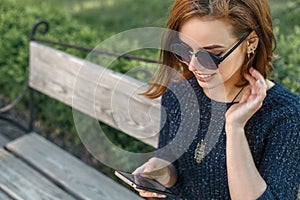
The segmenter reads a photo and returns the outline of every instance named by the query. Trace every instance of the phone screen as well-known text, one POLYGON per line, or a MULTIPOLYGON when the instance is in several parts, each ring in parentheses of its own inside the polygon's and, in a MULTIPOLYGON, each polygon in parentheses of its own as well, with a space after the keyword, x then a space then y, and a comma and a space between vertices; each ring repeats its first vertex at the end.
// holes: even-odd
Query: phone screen
POLYGON ((148 191, 171 196, 176 196, 176 194, 172 191, 159 183, 156 181, 152 179, 148 178, 138 175, 134 175, 130 173, 126 172, 116 171, 115 174, 122 180, 133 187, 139 189, 146 190, 148 191))

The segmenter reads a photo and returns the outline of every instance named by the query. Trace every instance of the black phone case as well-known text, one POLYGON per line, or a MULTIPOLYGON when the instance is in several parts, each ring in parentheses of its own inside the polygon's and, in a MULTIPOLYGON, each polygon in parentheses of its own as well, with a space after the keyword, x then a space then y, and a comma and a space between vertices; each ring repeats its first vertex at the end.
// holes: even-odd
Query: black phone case
POLYGON ((131 173, 119 171, 116 171, 115 173, 117 177, 124 181, 122 178, 117 175, 119 174, 123 177, 127 179, 129 181, 125 181, 128 184, 133 187, 137 189, 145 190, 151 192, 152 192, 169 196, 174 197, 177 195, 174 192, 167 188, 162 185, 156 181, 145 177, 142 178, 150 182, 152 182, 156 185, 159 184, 165 190, 161 190, 153 188, 142 186, 134 180, 133 176, 131 173))

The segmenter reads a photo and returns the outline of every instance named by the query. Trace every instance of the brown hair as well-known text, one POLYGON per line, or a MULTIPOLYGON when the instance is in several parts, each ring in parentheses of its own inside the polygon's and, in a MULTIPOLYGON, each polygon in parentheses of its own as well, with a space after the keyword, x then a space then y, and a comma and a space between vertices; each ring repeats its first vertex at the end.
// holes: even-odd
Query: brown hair
MULTIPOLYGON (((179 31, 184 22, 194 17, 204 17, 209 20, 213 20, 217 19, 226 21, 233 26, 233 35, 238 38, 250 33, 251 31, 255 31, 259 38, 259 43, 257 47, 255 55, 250 57, 250 59, 246 58, 242 67, 241 73, 247 72, 251 66, 258 70, 266 78, 269 73, 273 70, 272 62, 273 52, 276 46, 275 38, 272 29, 272 22, 270 13, 270 9, 268 4, 268 0, 176 0, 171 10, 166 26, 166 28, 170 30, 179 31)), ((193 78, 193 74, 189 71, 187 66, 179 62, 171 52, 166 50, 172 40, 172 31, 170 33, 166 33, 167 36, 160 54, 161 65, 159 70, 153 81, 145 93, 142 93, 150 98, 156 98, 160 96, 165 92, 172 77, 173 71, 178 71, 187 79, 193 78)), ((248 84, 241 74, 242 79, 240 85, 248 84)))

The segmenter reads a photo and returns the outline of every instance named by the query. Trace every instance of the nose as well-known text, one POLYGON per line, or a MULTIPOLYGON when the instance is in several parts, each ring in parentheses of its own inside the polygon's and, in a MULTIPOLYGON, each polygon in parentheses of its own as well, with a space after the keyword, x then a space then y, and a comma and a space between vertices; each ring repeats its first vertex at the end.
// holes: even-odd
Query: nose
POLYGON ((195 54, 191 55, 191 60, 189 64, 188 63, 188 67, 189 71, 194 71, 198 70, 202 67, 198 61, 195 55, 193 55, 195 54))

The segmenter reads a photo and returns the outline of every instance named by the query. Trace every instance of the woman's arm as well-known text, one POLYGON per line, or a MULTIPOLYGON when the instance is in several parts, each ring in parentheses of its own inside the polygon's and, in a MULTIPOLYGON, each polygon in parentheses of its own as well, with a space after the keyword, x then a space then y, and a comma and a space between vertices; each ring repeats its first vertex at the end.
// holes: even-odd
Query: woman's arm
POLYGON ((229 134, 227 134, 227 157, 228 177, 230 188, 230 192, 234 191, 248 189, 245 193, 250 192, 242 198, 246 199, 252 195, 258 194, 252 198, 257 198, 260 200, 295 200, 300 186, 300 172, 299 168, 300 164, 300 115, 299 110, 282 108, 276 110, 278 117, 271 122, 267 137, 264 144, 264 150, 256 170, 249 149, 245 135, 242 129, 239 135, 237 128, 230 132, 228 127, 229 134), (261 191, 266 186, 267 188, 261 196, 257 197, 261 191), (230 135, 230 133, 234 133, 238 135, 230 135), (263 180, 266 184, 264 187, 263 180), (250 183, 251 185, 245 186, 250 183))
POLYGON ((238 128, 228 126, 226 132, 227 136, 226 151, 227 170, 228 176, 228 181, 230 192, 231 197, 233 200, 238 199, 245 199, 243 200, 252 199, 250 200, 257 199, 263 194, 267 187, 266 183, 258 171, 254 163, 248 143, 243 128, 238 128))
POLYGON ((225 127, 226 135, 226 155, 227 163, 228 183, 231 197, 233 200, 238 199, 257 199, 263 194, 267 187, 266 183, 258 171, 256 167, 245 135, 244 128, 247 122, 260 108, 265 97, 266 97, 267 85, 262 75, 257 71, 252 68, 250 70, 250 74, 246 74, 245 77, 249 82, 250 86, 245 92, 241 100, 238 104, 234 104, 226 113, 226 123, 225 127))
POLYGON ((270 129, 268 130, 268 138, 266 138, 264 145, 264 151, 262 155, 259 166, 255 166, 244 131, 245 124, 257 111, 261 106, 266 95, 266 91, 269 87, 261 75, 256 71, 252 69, 245 77, 249 82, 251 88, 244 94, 240 103, 234 105, 226 112, 226 124, 227 150, 226 148, 227 160, 228 179, 230 194, 232 199, 255 199, 264 200, 287 199, 292 200, 296 198, 298 189, 300 184, 300 172, 299 168, 300 162, 300 124, 299 99, 287 95, 286 98, 294 98, 288 99, 289 105, 276 108, 276 114, 274 114, 273 119, 270 123, 270 129))

